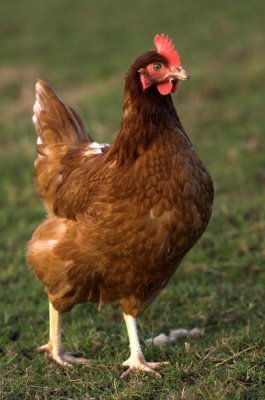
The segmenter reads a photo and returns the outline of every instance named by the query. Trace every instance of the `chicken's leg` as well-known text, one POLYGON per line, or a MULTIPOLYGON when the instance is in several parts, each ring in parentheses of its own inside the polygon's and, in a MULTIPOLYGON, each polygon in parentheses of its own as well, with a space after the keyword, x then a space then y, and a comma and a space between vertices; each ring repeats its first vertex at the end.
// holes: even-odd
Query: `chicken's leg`
POLYGON ((47 352, 48 358, 62 365, 81 364, 89 364, 88 360, 84 358, 79 358, 74 356, 73 353, 63 352, 62 348, 61 339, 61 317, 59 312, 55 309, 49 301, 50 330, 50 336, 48 344, 39 347, 36 349, 40 352, 47 352))
POLYGON ((123 363, 123 366, 129 366, 128 370, 124 372, 121 376, 122 378, 128 375, 133 372, 140 370, 152 373, 157 377, 162 377, 155 369, 159 367, 163 364, 167 364, 167 362, 148 362, 146 361, 142 352, 138 336, 137 326, 136 323, 136 319, 133 317, 124 313, 123 314, 126 325, 129 338, 130 345, 131 355, 128 360, 123 363))

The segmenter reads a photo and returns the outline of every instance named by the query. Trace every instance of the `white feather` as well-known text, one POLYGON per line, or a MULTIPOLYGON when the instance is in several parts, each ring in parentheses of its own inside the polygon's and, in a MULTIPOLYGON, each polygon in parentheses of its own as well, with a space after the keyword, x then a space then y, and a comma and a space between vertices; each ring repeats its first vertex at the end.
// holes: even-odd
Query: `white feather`
POLYGON ((91 142, 89 145, 90 148, 95 148, 99 149, 109 146, 109 145, 105 143, 91 142))

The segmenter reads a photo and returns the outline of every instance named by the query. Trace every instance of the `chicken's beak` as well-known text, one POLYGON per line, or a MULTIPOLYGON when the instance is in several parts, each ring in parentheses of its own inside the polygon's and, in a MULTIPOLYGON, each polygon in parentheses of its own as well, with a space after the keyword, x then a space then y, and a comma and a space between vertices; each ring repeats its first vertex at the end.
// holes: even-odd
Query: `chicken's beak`
POLYGON ((181 66, 179 67, 174 69, 170 75, 170 76, 172 79, 173 80, 177 79, 180 80, 188 80, 190 78, 189 75, 186 70, 184 70, 181 66))

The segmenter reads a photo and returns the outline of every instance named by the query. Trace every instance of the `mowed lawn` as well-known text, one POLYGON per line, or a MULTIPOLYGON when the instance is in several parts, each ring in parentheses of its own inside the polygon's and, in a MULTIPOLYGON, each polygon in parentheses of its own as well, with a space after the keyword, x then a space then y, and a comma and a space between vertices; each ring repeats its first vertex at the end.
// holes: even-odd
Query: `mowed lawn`
POLYGON ((265 129, 264 106, 265 100, 264 3, 259 0, 245 1, 157 1, 111 2, 47 0, 43 2, 28 0, 17 2, 2 0, 0 16, 0 205, 0 375, 1 379, 0 398, 6 400, 25 399, 176 400, 265 399, 265 324, 264 320, 265 310, 265 129), (211 223, 203 237, 185 259, 166 289, 138 320, 146 359, 170 361, 161 371, 162 380, 142 373, 120 380, 121 363, 129 356, 127 335, 120 311, 116 306, 105 306, 100 312, 91 304, 78 306, 70 313, 63 316, 63 337, 66 349, 79 351, 91 359, 92 367, 63 368, 48 361, 44 355, 36 352, 36 347, 48 340, 48 303, 42 285, 34 278, 25 261, 26 244, 35 228, 44 217, 42 206, 34 191, 33 182, 33 166, 36 136, 31 122, 35 80, 40 77, 48 81, 68 103, 79 111, 92 135, 99 141, 111 142, 120 126, 124 74, 136 57, 153 46, 153 35, 162 32, 172 35, 185 67, 191 75, 191 81, 182 84, 174 100, 184 126, 200 156, 211 172, 215 185, 216 195, 211 223), (144 345, 144 339, 181 327, 205 329, 204 335, 196 339, 186 338, 164 348, 144 345))

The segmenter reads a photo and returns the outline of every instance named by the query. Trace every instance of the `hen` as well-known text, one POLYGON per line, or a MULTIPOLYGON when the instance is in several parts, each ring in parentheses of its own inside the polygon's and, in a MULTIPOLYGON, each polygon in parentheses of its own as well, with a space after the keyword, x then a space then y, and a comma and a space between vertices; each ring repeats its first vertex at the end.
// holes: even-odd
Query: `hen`
POLYGON ((149 51, 137 58, 127 73, 125 81, 123 115, 120 130, 112 146, 98 144, 88 135, 80 118, 74 110, 66 106, 44 81, 37 81, 33 121, 38 134, 37 147, 38 156, 35 162, 35 176, 36 188, 44 203, 48 218, 36 229, 28 246, 28 261, 45 287, 49 299, 50 321, 50 338, 47 345, 41 346, 38 350, 47 352, 49 357, 61 364, 86 363, 85 359, 76 358, 72 353, 63 352, 60 335, 60 314, 70 310, 74 305, 85 302, 94 302, 100 306, 105 303, 118 302, 122 310, 128 332, 131 354, 128 360, 123 363, 128 369, 122 376, 137 370, 143 370, 159 375, 155 370, 160 364, 145 361, 138 337, 136 322, 137 315, 148 306, 165 286, 185 255, 200 237, 206 228, 210 218, 213 199, 213 187, 211 177, 197 155, 181 124, 171 98, 171 93, 176 91, 180 80, 188 80, 188 73, 182 68, 179 56, 170 38, 165 35, 156 35, 154 39, 156 50, 149 51))

